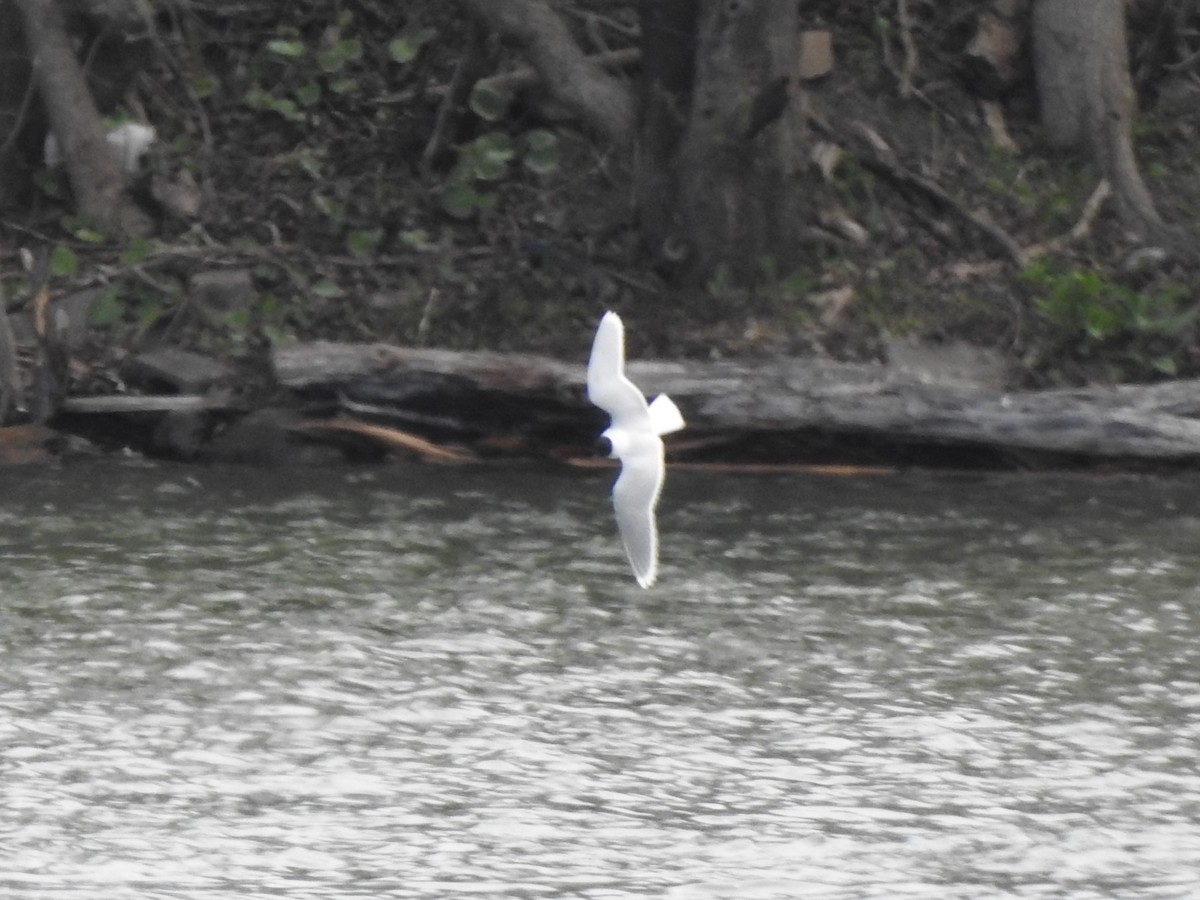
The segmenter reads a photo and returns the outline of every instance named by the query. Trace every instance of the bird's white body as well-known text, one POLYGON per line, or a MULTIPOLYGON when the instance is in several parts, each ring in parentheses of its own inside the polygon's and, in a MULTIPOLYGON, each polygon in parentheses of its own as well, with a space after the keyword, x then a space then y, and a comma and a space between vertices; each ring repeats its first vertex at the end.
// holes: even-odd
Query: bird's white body
POLYGON ((663 393, 648 404, 644 395, 624 374, 624 326, 617 313, 607 312, 601 319, 594 340, 587 372, 587 392, 591 402, 609 414, 612 423, 600 436, 609 444, 610 456, 620 459, 622 468, 613 488, 613 505, 621 538, 638 583, 647 588, 656 581, 658 556, 655 511, 665 475, 663 435, 683 428, 685 423, 676 405, 663 393))

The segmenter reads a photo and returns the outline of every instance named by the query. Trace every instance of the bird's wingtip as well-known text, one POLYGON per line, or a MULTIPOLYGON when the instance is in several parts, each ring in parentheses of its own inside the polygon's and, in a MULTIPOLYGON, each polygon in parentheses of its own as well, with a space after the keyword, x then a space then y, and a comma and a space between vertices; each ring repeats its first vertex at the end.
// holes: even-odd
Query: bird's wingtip
POLYGON ((654 585, 657 580, 657 560, 652 560, 647 571, 642 572, 635 569, 633 573, 638 584, 643 588, 648 588, 654 585))
POLYGON ((686 424, 681 413, 675 403, 665 394, 659 394, 648 406, 651 423, 656 434, 662 435, 682 430, 686 424))
POLYGON ((612 310, 609 310, 604 312, 599 321, 598 328, 606 328, 615 327, 623 331, 623 322, 620 316, 612 310))

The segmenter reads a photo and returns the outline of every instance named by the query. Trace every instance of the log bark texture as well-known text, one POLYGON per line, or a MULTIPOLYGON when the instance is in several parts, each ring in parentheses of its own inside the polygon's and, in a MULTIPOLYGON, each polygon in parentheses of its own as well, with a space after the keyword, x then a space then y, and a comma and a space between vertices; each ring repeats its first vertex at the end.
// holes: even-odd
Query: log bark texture
MULTIPOLYGON (((689 424, 678 442, 744 435, 823 435, 827 439, 867 439, 908 448, 979 448, 1016 455, 1045 454, 1048 463, 1114 461, 1200 463, 1200 379, 1108 388, 1009 392, 966 385, 923 383, 881 366, 790 358, 758 361, 633 361, 626 366, 629 377, 650 396, 665 391, 677 402, 689 424)), ((359 397, 366 386, 376 409, 391 408, 414 424, 433 410, 462 433, 496 428, 498 411, 505 411, 511 426, 528 431, 589 431, 604 417, 585 400, 583 366, 541 357, 332 343, 281 346, 273 356, 278 382, 301 393, 359 397)))

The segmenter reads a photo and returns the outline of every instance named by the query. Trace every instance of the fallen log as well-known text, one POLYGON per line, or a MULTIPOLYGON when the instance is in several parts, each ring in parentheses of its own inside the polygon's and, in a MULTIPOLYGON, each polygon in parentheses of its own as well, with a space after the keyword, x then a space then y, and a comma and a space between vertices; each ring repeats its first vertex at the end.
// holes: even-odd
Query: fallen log
MULTIPOLYGON (((737 443, 769 448, 779 462, 849 460, 868 441, 872 461, 885 461, 891 447, 897 459, 921 463, 924 454, 946 459, 946 449, 1008 460, 1010 465, 1034 466, 1109 462, 1200 463, 1200 379, 1145 385, 1029 391, 1004 391, 962 383, 928 382, 883 365, 787 358, 770 360, 636 361, 627 364, 628 375, 649 395, 668 392, 686 416, 689 428, 673 446, 685 459, 738 456, 737 443)), ((321 342, 276 348, 272 357, 278 383, 302 395, 336 398, 344 407, 392 417, 420 430, 486 434, 505 428, 559 442, 588 440, 604 416, 586 402, 583 365, 538 356, 321 342)))

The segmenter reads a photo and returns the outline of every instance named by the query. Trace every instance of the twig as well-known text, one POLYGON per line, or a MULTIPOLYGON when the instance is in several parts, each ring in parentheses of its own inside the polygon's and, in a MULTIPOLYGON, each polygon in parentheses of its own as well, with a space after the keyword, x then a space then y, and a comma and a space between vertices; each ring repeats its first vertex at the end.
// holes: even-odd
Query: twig
POLYGON ((292 430, 312 433, 333 432, 356 434, 370 439, 392 450, 400 450, 416 454, 428 462, 445 463, 465 463, 475 461, 476 456, 463 450, 437 444, 411 433, 394 428, 362 422, 342 417, 320 421, 308 421, 295 426, 292 430))
POLYGON ((422 173, 428 177, 431 173, 435 162, 451 139, 461 111, 481 72, 485 58, 486 32, 480 23, 472 22, 469 27, 466 44, 461 53, 450 83, 447 87, 440 103, 431 135, 422 153, 420 167, 422 173))
POLYGON ((918 51, 912 36, 912 22, 908 9, 907 0, 897 0, 897 18, 900 30, 900 38, 904 53, 904 57, 899 74, 899 96, 906 100, 914 94, 913 80, 918 64, 918 51))
POLYGON ((874 129, 862 122, 854 122, 851 128, 852 132, 857 132, 870 151, 870 157, 863 157, 863 163, 893 180, 917 189, 940 205, 954 213, 993 241, 1019 269, 1026 265, 1025 253, 1017 243, 1004 229, 967 209, 936 183, 906 168, 896 159, 888 144, 874 129))
POLYGON ((625 25, 614 18, 591 11, 578 10, 568 6, 563 10, 563 14, 583 20, 590 33, 595 26, 602 25, 630 39, 639 40, 641 32, 638 27, 625 25))
POLYGON ((1019 148, 1008 131, 1001 105, 995 101, 983 100, 980 105, 984 121, 987 126, 995 145, 1007 151, 1015 153, 1019 148))
POLYGON ((427 340, 436 303, 439 297, 439 292, 436 287, 430 289, 427 301, 424 308, 423 313, 418 325, 416 335, 416 344, 419 346, 424 346, 427 340))
POLYGON ((1102 178, 1083 207, 1080 217, 1069 231, 1059 236, 1034 245, 1025 250, 1026 259, 1031 259, 1055 252, 1072 242, 1083 239, 1090 234, 1104 201, 1112 195, 1112 188, 1107 178, 1102 178))

